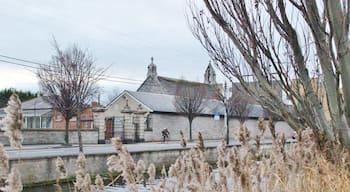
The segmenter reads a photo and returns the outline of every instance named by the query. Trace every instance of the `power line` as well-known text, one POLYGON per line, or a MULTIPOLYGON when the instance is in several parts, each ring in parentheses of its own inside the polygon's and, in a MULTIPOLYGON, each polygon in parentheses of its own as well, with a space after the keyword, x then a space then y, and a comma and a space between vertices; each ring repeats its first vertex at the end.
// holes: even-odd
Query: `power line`
POLYGON ((114 76, 104 75, 104 77, 111 78, 119 79, 124 80, 132 81, 139 82, 143 82, 143 80, 135 79, 127 78, 118 76, 114 76))
POLYGON ((8 63, 9 64, 16 65, 24 67, 27 67, 37 69, 39 68, 31 66, 30 65, 22 64, 14 62, 4 60, 0 59, 0 62, 8 63))
MULTIPOLYGON (((128 84, 132 84, 137 85, 141 83, 133 82, 128 82, 128 80, 139 81, 139 80, 124 78, 119 78, 120 80, 111 79, 111 78, 115 78, 117 79, 117 77, 109 76, 102 76, 102 81, 106 81, 119 83, 128 84)), ((36 67, 28 65, 15 62, 9 61, 4 60, 0 59, 0 62, 6 63, 8 64, 20 66, 27 70, 31 71, 31 72, 35 73, 35 71, 27 69, 28 68, 35 69, 37 70, 41 68, 37 67, 36 67)))
POLYGON ((4 55, 0 54, 0 57, 2 57, 15 60, 24 62, 29 63, 35 64, 38 65, 47 65, 45 64, 44 64, 28 60, 17 58, 4 55))
MULTIPOLYGON (((141 81, 143 80, 128 78, 124 77, 107 75, 103 75, 104 80, 116 82, 128 83, 133 84, 138 84, 144 81, 141 81), (134 81, 132 82, 126 82, 128 81, 134 81), (113 79, 118 79, 116 80, 111 80, 113 79)), ((10 59, 27 63, 29 63, 41 66, 48 66, 48 64, 45 64, 32 61, 9 56, 4 55, 0 54, 0 57, 4 57, 5 58, 10 59)), ((25 67, 27 67, 35 69, 39 69, 41 68, 32 66, 24 64, 23 64, 16 62, 8 61, 0 59, 1 62, 5 62, 6 63, 20 66, 25 67)))

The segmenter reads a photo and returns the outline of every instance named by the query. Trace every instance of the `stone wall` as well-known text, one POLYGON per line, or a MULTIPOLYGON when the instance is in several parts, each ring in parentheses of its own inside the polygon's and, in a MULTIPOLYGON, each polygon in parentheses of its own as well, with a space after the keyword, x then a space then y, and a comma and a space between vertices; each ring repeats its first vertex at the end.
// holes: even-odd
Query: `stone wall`
MULTIPOLYGON (((60 144, 64 143, 64 141, 65 129, 55 129, 49 128, 51 129, 22 129, 22 132, 23 140, 22 144, 26 145, 39 144, 60 144)), ((97 144, 98 138, 98 129, 81 129, 82 133, 83 143, 88 144, 97 144)), ((69 140, 71 144, 78 144, 77 129, 70 129, 69 132, 69 140)), ((0 142, 5 145, 9 145, 8 138, 5 136, 3 131, 0 131, 0 142)))
MULTIPOLYGON (((180 135, 179 133, 181 129, 184 134, 186 139, 189 139, 189 126, 188 119, 183 116, 173 114, 157 113, 152 113, 152 131, 145 131, 145 141, 159 141, 163 140, 161 132, 165 127, 170 131, 170 136, 169 140, 180 140, 180 135)), ((201 116, 194 119, 192 125, 192 138, 196 140, 198 137, 198 131, 201 132, 205 140, 214 140, 221 139, 225 138, 226 133, 226 129, 224 127, 224 118, 220 116, 220 120, 214 120, 213 116, 201 116)), ((286 137, 290 137, 293 135, 293 131, 286 122, 282 121, 278 121, 275 126, 278 134, 285 134, 286 137)), ((256 135, 260 133, 257 127, 257 119, 248 119, 244 124, 248 129, 252 138, 256 135)), ((230 119, 229 125, 230 139, 235 138, 235 136, 238 132, 239 128, 239 121, 236 119, 230 119)), ((270 138, 271 136, 270 131, 266 127, 265 138, 270 138)), ((265 122, 267 126, 267 121, 265 121, 265 122)))
MULTIPOLYGON (((56 163, 57 156, 44 156, 46 157, 32 158, 22 158, 20 168, 22 183, 26 185, 31 184, 47 182, 54 182, 57 176, 56 167, 55 163, 56 163)), ((178 158, 183 152, 183 150, 189 150, 189 148, 185 149, 179 146, 179 148, 175 149, 170 149, 155 151, 143 151, 131 152, 131 154, 136 163, 140 158, 144 161, 147 167, 151 163, 155 164, 155 166, 159 168, 165 165, 169 165, 175 162, 176 158, 178 158)), ((109 153, 101 153, 89 154, 85 155, 87 163, 87 170, 90 175, 94 175, 104 173, 106 173, 108 168, 106 164, 108 157, 115 154, 115 152, 111 152, 109 153)), ((68 177, 75 176, 75 171, 77 170, 76 161, 78 154, 74 155, 61 156, 65 164, 68 176, 68 177)), ((216 146, 209 146, 206 151, 207 160, 212 162, 215 161, 217 155, 216 146)), ((18 160, 14 159, 10 161, 10 166, 14 166, 15 163, 16 165, 18 160)))

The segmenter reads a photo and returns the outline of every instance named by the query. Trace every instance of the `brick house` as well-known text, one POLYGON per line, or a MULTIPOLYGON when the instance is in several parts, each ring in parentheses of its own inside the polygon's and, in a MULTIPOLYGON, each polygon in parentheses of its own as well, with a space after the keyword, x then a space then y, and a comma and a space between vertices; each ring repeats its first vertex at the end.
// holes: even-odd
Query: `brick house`
MULTIPOLYGON (((22 108, 24 123, 24 128, 65 128, 65 121, 61 113, 53 109, 51 105, 47 102, 45 96, 40 96, 24 102, 22 102, 22 108)), ((87 107, 81 114, 81 128, 94 128, 94 108, 99 107, 97 102, 92 102, 92 104, 87 107)), ((69 128, 76 128, 76 117, 73 117, 70 121, 69 128)), ((2 118, 6 115, 3 107, 0 111, 0 118, 2 118)))
MULTIPOLYGON (((93 120, 94 114, 92 108, 93 107, 90 107, 86 109, 81 113, 81 119, 80 128, 93 128, 93 120)), ((61 113, 55 110, 53 110, 52 127, 55 128, 65 128, 65 124, 66 122, 61 113)), ((69 124, 69 128, 76 128, 76 117, 74 117, 70 120, 69 124)))

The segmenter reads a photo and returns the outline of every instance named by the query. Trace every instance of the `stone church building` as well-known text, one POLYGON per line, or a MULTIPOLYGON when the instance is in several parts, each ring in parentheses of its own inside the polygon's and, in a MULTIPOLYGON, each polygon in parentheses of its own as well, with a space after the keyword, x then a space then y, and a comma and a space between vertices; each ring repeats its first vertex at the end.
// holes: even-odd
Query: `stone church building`
POLYGON ((153 58, 151 58, 151 63, 148 67, 148 71, 147 76, 144 82, 140 86, 137 90, 137 92, 142 92, 162 94, 169 95, 175 95, 177 87, 181 84, 181 85, 190 86, 192 85, 197 86, 201 86, 205 91, 205 98, 210 99, 217 99, 218 97, 217 88, 218 90, 218 85, 216 82, 216 75, 214 70, 210 62, 204 74, 204 83, 189 81, 161 76, 157 75, 157 66, 153 62, 153 58))
MULTIPOLYGON (((189 124, 188 119, 177 112, 174 104, 174 100, 177 88, 179 84, 190 87, 194 85, 203 87, 205 91, 205 98, 203 106, 204 108, 201 114, 193 120, 192 127, 193 140, 198 138, 198 131, 201 131, 204 139, 221 139, 225 138, 226 130, 224 127, 224 107, 222 103, 218 98, 218 85, 216 79, 216 74, 212 65, 209 63, 204 73, 204 80, 202 83, 166 77, 158 75, 157 68, 152 59, 148 67, 147 77, 136 91, 124 91, 110 102, 106 107, 103 115, 100 119, 104 119, 105 129, 100 131, 100 140, 108 140, 112 137, 118 136, 122 138, 124 142, 161 141, 162 137, 161 131, 165 128, 169 129, 170 135, 169 140, 180 140, 179 132, 182 130, 188 140, 189 132, 189 124), (219 118, 214 119, 214 114, 220 114, 219 118)), ((251 132, 253 137, 257 132, 257 119, 261 116, 266 116, 265 112, 260 105, 251 105, 252 109, 245 124, 251 132)), ((230 138, 234 138, 239 126, 239 120, 233 116, 230 120, 230 138)), ((276 122, 277 132, 284 132, 287 136, 292 134, 292 131, 285 122, 276 122)))

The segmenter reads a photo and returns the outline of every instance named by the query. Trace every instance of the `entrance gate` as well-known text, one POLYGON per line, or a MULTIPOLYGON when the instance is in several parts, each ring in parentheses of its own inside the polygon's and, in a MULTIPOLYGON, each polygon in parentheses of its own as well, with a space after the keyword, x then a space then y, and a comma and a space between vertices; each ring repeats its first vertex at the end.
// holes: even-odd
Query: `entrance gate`
POLYGON ((114 137, 120 137, 122 141, 123 139, 124 141, 124 119, 123 117, 119 117, 115 116, 117 117, 109 117, 105 118, 105 138, 106 142, 110 142, 110 139, 114 137))

